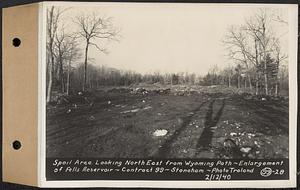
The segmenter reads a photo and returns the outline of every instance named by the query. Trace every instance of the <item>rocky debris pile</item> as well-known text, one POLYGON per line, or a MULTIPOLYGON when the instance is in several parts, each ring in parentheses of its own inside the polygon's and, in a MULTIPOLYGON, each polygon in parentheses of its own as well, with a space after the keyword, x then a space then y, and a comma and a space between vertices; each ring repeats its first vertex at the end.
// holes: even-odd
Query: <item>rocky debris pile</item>
POLYGON ((156 89, 149 89, 138 87, 140 88, 135 88, 131 89, 130 93, 133 94, 145 95, 152 94, 168 95, 171 93, 171 89, 169 88, 162 89, 164 88, 156 89))
POLYGON ((187 90, 176 90, 174 93, 175 96, 190 96, 190 92, 187 90))
POLYGON ((133 88, 135 89, 131 89, 130 93, 133 94, 139 94, 146 95, 150 92, 144 88, 133 88))
POLYGON ((167 89, 163 89, 153 90, 153 92, 155 92, 157 94, 165 95, 169 95, 171 93, 171 89, 169 88, 165 88, 167 89))
MULTIPOLYGON (((224 136, 220 137, 217 141, 222 144, 221 145, 221 149, 218 155, 222 158, 249 158, 253 159, 256 158, 260 158, 262 154, 262 147, 264 144, 264 135, 261 133, 254 131, 246 130, 250 127, 245 126, 245 124, 241 122, 234 122, 226 120, 227 121, 223 121, 223 125, 220 126, 225 130, 224 136)), ((272 142, 267 141, 270 143, 272 142)))
POLYGON ((141 88, 143 87, 135 88, 131 89, 131 93, 134 94, 138 94, 145 95, 152 94, 167 95, 184 96, 189 96, 195 94, 199 94, 200 92, 194 89, 188 87, 184 87, 174 86, 170 88, 163 88, 151 89, 141 88))
MULTIPOLYGON (((153 85, 147 84, 140 84, 138 85, 134 85, 127 87, 116 87, 109 90, 106 92, 119 93, 128 93, 140 95, 148 95, 153 94, 166 95, 185 96, 189 96, 199 94, 223 94, 221 95, 227 94, 227 95, 231 94, 238 95, 243 97, 252 99, 253 98, 257 96, 250 94, 244 92, 239 89, 235 88, 230 88, 226 86, 222 85, 203 86, 195 85, 190 86, 188 85, 167 85, 151 84, 153 85)), ((258 97, 256 98, 262 98, 264 101, 265 97, 258 97)))
POLYGON ((65 113, 70 114, 74 112, 74 111, 83 107, 92 107, 94 106, 95 98, 91 92, 86 92, 78 91, 77 93, 70 95, 68 95, 60 93, 54 93, 52 100, 48 105, 47 107, 48 113, 54 113, 57 111, 61 111, 65 113), (55 108, 50 112, 51 108, 55 108))
POLYGON ((173 86, 172 89, 172 94, 176 96, 188 96, 196 94, 199 94, 201 92, 200 89, 196 89, 196 87, 184 86, 179 85, 177 86, 173 86))
POLYGON ((288 97, 280 96, 272 96, 262 95, 258 95, 247 93, 242 93, 240 94, 239 94, 241 98, 246 99, 244 100, 248 100, 263 101, 261 102, 268 101, 284 101, 288 100, 288 97))

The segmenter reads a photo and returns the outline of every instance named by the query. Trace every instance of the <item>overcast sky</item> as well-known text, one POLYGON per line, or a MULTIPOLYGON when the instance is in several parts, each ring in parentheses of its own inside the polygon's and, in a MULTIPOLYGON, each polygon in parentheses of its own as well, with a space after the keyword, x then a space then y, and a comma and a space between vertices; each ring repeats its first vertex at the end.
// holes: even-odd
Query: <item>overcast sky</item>
MULTIPOLYGON (((85 14, 94 12, 100 15, 113 17, 113 23, 116 27, 121 29, 121 35, 120 42, 112 42, 106 46, 110 53, 106 55, 93 48, 90 49, 89 57, 94 58, 94 64, 101 64, 120 69, 132 70, 140 73, 161 72, 187 72, 199 74, 206 74, 213 65, 224 67, 228 65, 230 61, 226 59, 224 48, 221 42, 229 26, 242 24, 246 18, 254 14, 259 8, 267 6, 260 5, 252 6, 246 4, 242 5, 198 4, 160 3, 95 3, 91 4, 87 3, 76 3, 72 2, 64 5, 72 8, 65 11, 62 19, 69 31, 76 31, 76 27, 72 21, 76 15, 85 14)), ((281 17, 288 20, 287 11, 280 5, 273 6, 271 10, 279 13, 281 17)), ((277 24, 274 29, 279 35, 287 32, 288 28, 282 24, 277 24)), ((287 39, 288 35, 283 35, 280 40, 285 48, 287 45, 287 39)), ((101 44, 101 40, 96 42, 101 44)))

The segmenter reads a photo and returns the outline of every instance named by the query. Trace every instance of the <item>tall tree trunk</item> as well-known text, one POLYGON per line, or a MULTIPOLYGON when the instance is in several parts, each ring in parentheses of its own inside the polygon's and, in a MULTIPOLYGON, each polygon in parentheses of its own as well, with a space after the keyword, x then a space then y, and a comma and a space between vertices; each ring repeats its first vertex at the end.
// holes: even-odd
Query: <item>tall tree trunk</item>
POLYGON ((54 51, 53 53, 54 37, 55 36, 57 29, 57 24, 59 16, 59 14, 57 11, 55 14, 55 8, 53 5, 50 10, 51 11, 47 11, 47 36, 49 39, 49 52, 48 56, 50 56, 50 58, 48 68, 48 77, 49 77, 47 89, 46 98, 46 103, 47 103, 51 102, 52 90, 53 81, 54 67, 55 67, 54 60, 54 51))
POLYGON ((62 57, 60 57, 59 66, 59 76, 61 84, 61 91, 63 94, 65 90, 64 87, 64 81, 63 72, 63 68, 62 57))
POLYGON ((65 86, 64 82, 64 78, 63 75, 61 79, 62 93, 66 92, 65 91, 65 86))
POLYGON ((67 87, 66 91, 67 95, 70 95, 70 79, 71 65, 71 61, 69 61, 68 65, 67 80, 67 87))
POLYGON ((248 74, 248 79, 250 91, 252 91, 252 87, 251 78, 250 74, 248 74))
POLYGON ((83 89, 81 90, 85 91, 87 86, 86 87, 87 83, 87 61, 88 53, 89 41, 87 41, 85 50, 85 54, 84 67, 84 74, 83 89))
POLYGON ((90 75, 88 82, 89 82, 89 88, 92 89, 92 79, 90 75))
POLYGON ((268 95, 268 83, 267 68, 267 61, 265 57, 264 66, 264 71, 265 69, 264 74, 265 91, 265 95, 268 95))
POLYGON ((255 90, 255 94, 258 95, 259 89, 258 90, 259 78, 257 73, 256 76, 256 81, 255 90))
POLYGON ((259 77, 259 73, 258 75, 259 69, 258 70, 259 63, 259 59, 258 50, 258 46, 257 42, 258 43, 256 38, 254 38, 255 48, 255 72, 256 70, 255 77, 256 80, 255 85, 255 95, 258 95, 259 90, 258 92, 259 77))
MULTIPOLYGON (((266 40, 265 38, 263 45, 263 49, 264 63, 264 67, 265 71, 264 75, 265 89, 265 93, 266 95, 270 94, 268 92, 268 77, 267 73, 268 75, 267 68, 267 59, 266 44, 266 40)), ((263 31, 262 34, 263 37, 266 38, 266 28, 265 24, 267 23, 263 23, 262 28, 263 31)))
POLYGON ((277 55, 277 70, 276 77, 275 92, 275 96, 277 97, 279 92, 278 89, 279 79, 278 74, 279 76, 279 52, 277 55))
POLYGON ((228 87, 231 87, 231 75, 229 75, 228 82, 228 87))
POLYGON ((53 77, 53 68, 54 58, 52 54, 53 53, 49 53, 51 54, 51 60, 49 64, 48 72, 49 78, 47 93, 46 99, 46 103, 49 103, 51 100, 52 89, 53 77))
POLYGON ((276 82, 275 87, 275 95, 277 98, 278 94, 278 82, 276 82))
POLYGON ((237 85, 239 89, 240 87, 240 76, 238 74, 238 85, 237 85))

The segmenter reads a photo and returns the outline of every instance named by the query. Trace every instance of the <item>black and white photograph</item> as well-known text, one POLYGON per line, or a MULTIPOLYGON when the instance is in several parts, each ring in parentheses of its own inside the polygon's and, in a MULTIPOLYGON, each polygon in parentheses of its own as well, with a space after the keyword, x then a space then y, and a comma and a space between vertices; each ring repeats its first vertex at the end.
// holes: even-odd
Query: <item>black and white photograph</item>
MULTIPOLYGON (((291 128, 289 118, 290 97, 291 89, 296 87, 290 85, 291 62, 291 35, 291 20, 289 7, 284 5, 246 4, 158 3, 98 3, 92 4, 58 3, 46 6, 46 77, 45 81, 46 115, 45 139, 46 143, 46 158, 56 159, 53 164, 69 164, 65 160, 73 158, 73 163, 81 159, 145 159, 206 160, 247 160, 289 159, 290 152, 289 148, 291 128)), ((269 173, 267 169, 259 174, 269 173)))

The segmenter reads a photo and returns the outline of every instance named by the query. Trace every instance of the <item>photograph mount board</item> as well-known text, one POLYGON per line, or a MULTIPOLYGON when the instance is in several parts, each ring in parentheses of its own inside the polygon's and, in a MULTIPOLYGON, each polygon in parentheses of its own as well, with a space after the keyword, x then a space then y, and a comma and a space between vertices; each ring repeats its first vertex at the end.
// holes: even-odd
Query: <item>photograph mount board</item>
POLYGON ((296 185, 296 178, 297 52, 297 6, 289 4, 213 4, 191 3, 97 3, 44 2, 4 9, 3 58, 4 107, 3 160, 4 181, 43 187, 171 187, 188 188, 211 187, 292 187, 296 185), (16 37, 21 39, 21 46, 15 47, 12 43, 16 37), (22 147, 14 151, 13 144, 18 140, 22 147), (10 22, 17 15, 17 22, 10 22), (29 163, 24 168, 24 160, 29 163), (33 13, 24 16, 27 11, 33 13), (18 160, 20 165, 13 164, 18 160))

